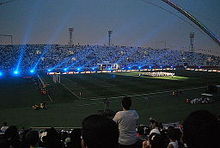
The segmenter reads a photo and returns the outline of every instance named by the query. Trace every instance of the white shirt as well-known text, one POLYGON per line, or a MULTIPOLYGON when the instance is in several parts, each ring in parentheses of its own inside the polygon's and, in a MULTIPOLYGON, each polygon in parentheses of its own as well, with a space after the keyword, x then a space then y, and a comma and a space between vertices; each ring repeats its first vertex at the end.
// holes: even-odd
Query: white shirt
POLYGON ((8 128, 8 126, 2 126, 1 129, 2 132, 4 133, 8 128))
POLYGON ((137 142, 136 129, 138 122, 139 117, 138 113, 134 110, 129 110, 125 111, 121 111, 117 112, 114 118, 112 119, 118 124, 119 130, 119 143, 122 145, 131 145, 137 142))
POLYGON ((160 134, 160 132, 158 128, 155 128, 151 130, 149 134, 150 135, 154 133, 159 134, 160 134))

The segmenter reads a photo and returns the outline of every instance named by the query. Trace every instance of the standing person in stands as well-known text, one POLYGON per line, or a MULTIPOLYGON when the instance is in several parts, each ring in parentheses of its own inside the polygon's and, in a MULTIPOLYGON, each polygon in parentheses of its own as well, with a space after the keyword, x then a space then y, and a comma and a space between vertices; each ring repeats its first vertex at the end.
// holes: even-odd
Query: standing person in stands
POLYGON ((81 144, 82 148, 118 148, 118 141, 119 133, 117 125, 113 120, 105 117, 101 115, 90 115, 83 120, 82 125, 82 129, 81 144))
POLYGON ((193 112, 192 112, 185 120, 183 124, 183 140, 187 145, 188 148, 219 148, 220 146, 220 141, 219 143, 220 138, 219 137, 220 129, 220 125, 215 116, 209 112, 205 110, 201 110, 193 112))
POLYGON ((129 97, 124 97, 121 102, 121 103, 123 110, 116 113, 113 119, 118 125, 119 131, 119 140, 120 148, 134 148, 136 147, 137 139, 137 134, 136 129, 138 122, 139 116, 136 110, 130 110, 130 108, 132 104, 131 98, 129 97))

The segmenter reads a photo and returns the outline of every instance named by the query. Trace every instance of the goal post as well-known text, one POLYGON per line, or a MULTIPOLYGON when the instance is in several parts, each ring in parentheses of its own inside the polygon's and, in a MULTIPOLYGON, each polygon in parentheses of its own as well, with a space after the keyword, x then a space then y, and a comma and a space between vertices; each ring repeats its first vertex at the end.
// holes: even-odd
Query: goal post
POLYGON ((54 83, 60 83, 60 75, 53 75, 52 78, 54 83))

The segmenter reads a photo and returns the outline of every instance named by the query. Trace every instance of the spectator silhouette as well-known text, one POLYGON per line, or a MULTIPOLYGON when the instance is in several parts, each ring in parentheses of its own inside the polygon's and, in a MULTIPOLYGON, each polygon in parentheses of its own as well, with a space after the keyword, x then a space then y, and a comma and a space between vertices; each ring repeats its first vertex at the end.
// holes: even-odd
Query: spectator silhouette
POLYGON ((219 124, 217 121, 217 118, 209 112, 205 110, 201 110, 193 112, 185 119, 185 120, 183 124, 183 139, 186 144, 187 144, 188 148, 219 148, 220 146, 220 144, 219 139, 220 141, 219 135, 220 131, 219 124))
POLYGON ((27 134, 25 136, 25 142, 28 148, 35 148, 39 146, 39 135, 38 131, 31 131, 27 132, 27 134))
POLYGON ((134 148, 136 147, 137 139, 137 134, 136 130, 138 122, 139 116, 136 110, 130 110, 130 108, 132 104, 131 98, 129 97, 124 97, 121 102, 121 103, 123 110, 116 113, 113 119, 118 125, 119 131, 120 132, 119 139, 120 148, 134 148))
POLYGON ((60 139, 61 139, 59 133, 54 129, 56 128, 49 128, 51 129, 47 129, 46 132, 47 132, 46 136, 43 137, 43 146, 47 147, 48 148, 61 148, 62 146, 60 139))
POLYGON ((101 115, 90 115, 83 120, 82 125, 82 147, 85 148, 118 148, 118 139, 119 133, 117 125, 114 121, 105 117, 101 115))
POLYGON ((16 126, 9 126, 5 132, 5 136, 11 148, 20 148, 20 145, 19 134, 16 126))

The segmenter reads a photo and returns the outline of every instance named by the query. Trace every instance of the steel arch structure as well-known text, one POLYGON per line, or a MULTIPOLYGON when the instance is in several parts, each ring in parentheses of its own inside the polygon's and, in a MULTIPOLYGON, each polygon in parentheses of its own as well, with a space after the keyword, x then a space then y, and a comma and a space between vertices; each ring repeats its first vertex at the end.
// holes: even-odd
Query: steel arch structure
POLYGON ((212 32, 203 24, 191 14, 176 4, 172 2, 169 0, 161 0, 164 2, 181 13, 182 14, 195 24, 204 32, 215 42, 220 46, 220 41, 213 32, 212 32))

